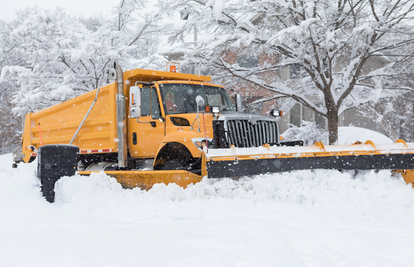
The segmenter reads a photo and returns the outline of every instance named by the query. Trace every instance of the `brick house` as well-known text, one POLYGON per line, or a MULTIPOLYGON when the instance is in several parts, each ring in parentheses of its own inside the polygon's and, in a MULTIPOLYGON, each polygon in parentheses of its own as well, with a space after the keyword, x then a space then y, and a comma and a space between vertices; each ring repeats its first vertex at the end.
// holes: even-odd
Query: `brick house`
MULTIPOLYGON (((272 109, 280 109, 280 100, 276 99, 265 101, 265 100, 274 97, 273 93, 265 89, 250 84, 239 82, 236 86, 226 87, 231 97, 238 93, 242 96, 245 112, 266 115, 272 109)), ((327 119, 308 108, 296 102, 289 111, 284 111, 284 115, 279 122, 280 128, 281 134, 292 125, 300 127, 304 121, 308 121, 315 122, 318 127, 327 130, 327 119)), ((236 51, 227 51, 223 58, 227 63, 232 64, 238 63, 239 67, 250 68, 261 66, 265 63, 274 63, 278 59, 265 54, 261 54, 256 57, 243 54, 243 49, 236 51)), ((386 133, 378 124, 371 119, 361 116, 356 109, 352 109, 343 113, 339 119, 339 126, 347 126, 351 125, 372 130, 383 133, 386 133)), ((300 80, 300 68, 296 65, 292 65, 283 69, 277 73, 272 73, 268 74, 270 78, 277 74, 281 80, 295 79, 300 80)), ((185 54, 185 49, 180 49, 162 54, 170 61, 181 61, 185 54)), ((368 61, 364 68, 366 73, 370 71, 386 64, 383 59, 377 59, 368 61)), ((197 71, 197 66, 193 65, 181 65, 181 72, 186 73, 209 75, 208 71, 197 71)), ((260 23, 265 16, 265 13, 259 13, 250 20, 254 24, 260 23)), ((224 84, 220 81, 214 81, 218 84, 224 84)))

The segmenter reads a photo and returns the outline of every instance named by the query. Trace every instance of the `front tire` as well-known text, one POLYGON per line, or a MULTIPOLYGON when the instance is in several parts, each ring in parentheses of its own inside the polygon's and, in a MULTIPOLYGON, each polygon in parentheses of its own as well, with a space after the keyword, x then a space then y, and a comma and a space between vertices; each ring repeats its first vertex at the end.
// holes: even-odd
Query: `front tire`
POLYGON ((173 142, 165 145, 159 152, 155 160, 154 170, 192 170, 192 163, 194 160, 190 152, 187 147, 180 143, 173 142))
POLYGON ((169 160, 171 161, 167 161, 164 165, 161 166, 161 170, 187 170, 189 166, 187 165, 189 164, 182 160, 169 160))

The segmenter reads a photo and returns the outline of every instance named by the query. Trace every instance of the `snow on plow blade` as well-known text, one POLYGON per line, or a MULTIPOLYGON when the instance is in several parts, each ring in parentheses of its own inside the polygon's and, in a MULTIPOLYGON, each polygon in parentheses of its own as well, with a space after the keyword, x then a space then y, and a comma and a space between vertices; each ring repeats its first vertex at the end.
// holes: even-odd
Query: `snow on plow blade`
POLYGON ((402 173, 406 182, 412 184, 414 181, 414 175, 412 169, 414 169, 414 143, 410 143, 406 144, 403 140, 398 140, 393 144, 381 144, 375 145, 372 141, 368 141, 364 144, 358 142, 352 145, 339 145, 325 146, 319 141, 312 146, 294 147, 271 147, 266 145, 260 148, 241 148, 219 149, 210 149, 205 157, 208 178, 214 178, 244 176, 248 176, 261 174, 292 171, 296 170, 319 169, 356 170, 377 170, 388 169, 397 171, 402 173))

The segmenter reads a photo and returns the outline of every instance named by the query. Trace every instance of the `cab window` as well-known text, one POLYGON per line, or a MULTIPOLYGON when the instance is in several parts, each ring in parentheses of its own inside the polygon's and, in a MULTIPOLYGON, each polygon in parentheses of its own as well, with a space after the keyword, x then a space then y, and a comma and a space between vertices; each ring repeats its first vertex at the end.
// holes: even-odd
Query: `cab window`
POLYGON ((155 119, 160 117, 160 108, 157 93, 155 88, 153 87, 146 87, 141 89, 141 116, 149 116, 151 115, 155 119))

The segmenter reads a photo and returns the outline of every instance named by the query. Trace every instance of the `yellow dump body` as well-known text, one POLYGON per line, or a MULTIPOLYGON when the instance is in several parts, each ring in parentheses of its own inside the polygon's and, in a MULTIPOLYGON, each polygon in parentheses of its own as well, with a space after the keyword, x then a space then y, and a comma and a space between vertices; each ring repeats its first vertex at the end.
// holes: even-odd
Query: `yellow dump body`
MULTIPOLYGON (((88 111, 95 98, 97 90, 94 90, 62 103, 35 113, 29 113, 26 115, 22 142, 22 147, 23 159, 26 163, 37 156, 37 150, 41 145, 58 144, 69 144, 75 133, 88 111)), ((114 153, 118 152, 117 133, 116 98, 117 91, 116 84, 114 83, 100 88, 97 100, 94 106, 72 144, 79 147, 81 154, 114 153)), ((138 69, 127 71, 123 74, 124 82, 124 90, 126 109, 126 115, 128 116, 129 103, 128 99, 129 93, 129 88, 137 82, 153 82, 169 80, 173 81, 194 82, 203 82, 210 81, 211 77, 207 76, 138 69)), ((159 144, 152 144, 158 148, 159 144)))
MULTIPOLYGON (((23 147, 24 161, 28 162, 30 158, 36 156, 37 149, 40 145, 57 144, 68 144, 74 135, 81 122, 85 116, 96 96, 96 90, 94 90, 70 100, 35 113, 30 113, 26 115, 23 137, 23 147)), ((117 147, 116 136, 117 136, 116 113, 116 104, 115 100, 116 90, 114 83, 101 88, 95 105, 73 143, 80 148, 80 153, 89 153, 93 150, 97 153, 117 152, 117 147)))

